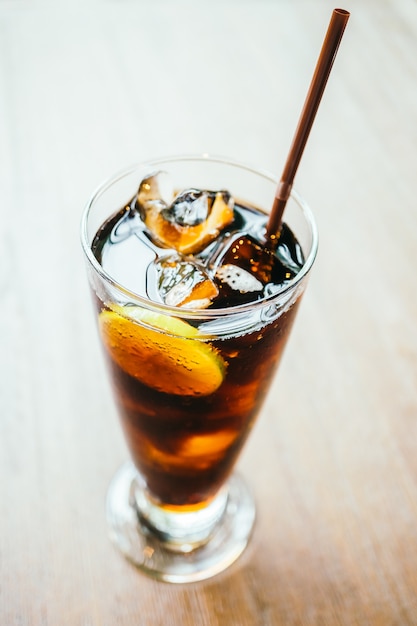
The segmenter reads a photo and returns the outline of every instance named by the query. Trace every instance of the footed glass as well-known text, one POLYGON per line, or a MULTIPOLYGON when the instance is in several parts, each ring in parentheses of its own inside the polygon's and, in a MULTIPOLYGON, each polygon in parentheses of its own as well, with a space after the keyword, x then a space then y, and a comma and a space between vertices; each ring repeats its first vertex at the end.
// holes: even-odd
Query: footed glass
POLYGON ((177 190, 190 189, 228 190, 239 203, 267 211, 272 204, 277 182, 274 176, 226 159, 203 155, 167 158, 132 166, 105 183, 93 194, 83 214, 81 235, 102 343, 121 423, 131 459, 118 470, 109 487, 106 508, 111 538, 126 557, 140 569, 152 577, 169 582, 187 582, 205 579, 225 569, 238 558, 248 543, 255 520, 254 501, 245 481, 233 469, 260 410, 280 360, 317 251, 317 230, 310 210, 294 191, 286 208, 284 220, 294 234, 303 252, 303 260, 297 274, 283 283, 267 289, 263 299, 224 308, 193 309, 157 303, 142 294, 155 262, 132 251, 132 260, 121 265, 104 263, 96 252, 103 226, 134 199, 141 180, 158 170, 169 172, 177 190))

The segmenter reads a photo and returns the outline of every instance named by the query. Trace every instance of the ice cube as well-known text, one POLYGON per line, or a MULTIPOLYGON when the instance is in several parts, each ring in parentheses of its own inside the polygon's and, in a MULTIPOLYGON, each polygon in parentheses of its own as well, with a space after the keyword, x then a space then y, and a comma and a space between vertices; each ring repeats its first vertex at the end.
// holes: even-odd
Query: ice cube
POLYGON ((216 197, 215 193, 204 190, 189 189, 182 192, 177 196, 169 208, 162 210, 162 216, 167 220, 175 224, 182 226, 195 226, 204 222, 207 218, 210 212, 216 197))
POLYGON ((232 265, 237 266, 242 270, 247 272, 264 285, 271 281, 271 277, 277 260, 274 252, 263 245, 251 236, 246 234, 240 234, 229 242, 226 249, 222 251, 221 259, 216 262, 222 266, 232 265))
POLYGON ((225 264, 216 270, 216 277, 224 283, 227 283, 232 289, 237 290, 241 293, 258 292, 263 291, 263 283, 257 279, 254 275, 238 266, 233 264, 225 264))
POLYGON ((178 255, 171 255, 171 256, 159 259, 155 264, 159 294, 165 304, 169 306, 180 306, 186 308, 196 308, 200 309, 207 308, 218 293, 218 289, 206 271, 201 267, 195 263, 178 255))
POLYGON ((160 210, 170 205, 174 196, 174 190, 172 181, 168 173, 163 171, 157 171, 149 175, 142 180, 139 187, 137 197, 139 208, 146 213, 146 211, 156 207, 160 210))
POLYGON ((150 180, 145 179, 145 183, 142 181, 138 197, 138 203, 142 218, 155 240, 165 247, 171 247, 184 254, 196 254, 217 237, 221 230, 234 220, 234 202, 230 194, 225 191, 200 191, 193 189, 182 191, 171 204, 167 205, 166 201, 155 191, 155 187, 159 189, 155 177, 150 180))
POLYGON ((233 263, 227 263, 216 268, 215 277, 218 282, 219 294, 212 306, 216 307, 237 306, 258 300, 264 295, 264 286, 262 282, 256 278, 253 274, 233 263))

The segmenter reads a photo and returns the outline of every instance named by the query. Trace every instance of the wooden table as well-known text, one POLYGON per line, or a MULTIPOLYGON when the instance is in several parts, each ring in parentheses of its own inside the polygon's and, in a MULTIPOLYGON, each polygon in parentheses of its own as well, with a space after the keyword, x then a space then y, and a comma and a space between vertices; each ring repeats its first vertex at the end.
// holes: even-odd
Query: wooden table
POLYGON ((238 466, 257 496, 258 518, 250 548, 228 571, 203 583, 173 586, 148 579, 127 563, 108 541, 104 512, 105 490, 115 470, 127 457, 99 349, 78 235, 82 206, 99 182, 130 163, 161 155, 205 151, 229 156, 277 172, 281 170, 334 4, 328 0, 120 1, 57 3, 4 0, 0 2, 1 375, 0 458, 1 484, 0 545, 0 623, 5 626, 224 625, 417 625, 417 93, 417 3, 413 0, 345 0, 352 15, 295 184, 316 212, 321 236, 320 253, 276 382, 238 466))

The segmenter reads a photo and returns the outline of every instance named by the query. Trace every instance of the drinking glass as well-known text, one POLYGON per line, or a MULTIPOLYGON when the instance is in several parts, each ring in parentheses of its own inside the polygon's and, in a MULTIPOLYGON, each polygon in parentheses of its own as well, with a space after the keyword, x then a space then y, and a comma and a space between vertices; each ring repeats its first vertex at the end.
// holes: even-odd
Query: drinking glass
POLYGON ((117 406, 130 457, 113 478, 107 494, 106 512, 112 540, 129 560, 148 575, 168 582, 187 582, 205 579, 225 569, 238 558, 248 543, 255 520, 254 502, 246 481, 233 469, 259 412, 282 354, 317 251, 317 230, 311 210, 294 190, 287 204, 284 219, 300 243, 304 258, 300 271, 282 287, 271 291, 263 300, 226 308, 195 310, 161 304, 131 291, 131 277, 143 284, 151 269, 149 258, 134 258, 126 269, 126 285, 122 271, 115 276, 101 266, 93 252, 92 245, 102 225, 132 200, 141 180, 158 170, 168 172, 178 190, 191 188, 229 191, 240 203, 267 211, 272 204, 277 183, 273 175, 224 158, 202 155, 172 157, 138 164, 121 172, 100 186, 91 197, 83 214, 81 236, 101 339, 117 406))

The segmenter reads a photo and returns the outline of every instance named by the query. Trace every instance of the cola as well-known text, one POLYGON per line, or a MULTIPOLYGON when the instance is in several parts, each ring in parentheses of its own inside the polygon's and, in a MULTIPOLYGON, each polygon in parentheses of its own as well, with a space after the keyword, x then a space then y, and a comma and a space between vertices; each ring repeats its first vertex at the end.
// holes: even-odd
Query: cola
POLYGON ((124 433, 133 460, 146 484, 149 496, 156 503, 170 510, 193 510, 204 506, 214 498, 232 470, 240 451, 252 428, 282 355, 302 293, 286 290, 303 266, 303 252, 294 234, 285 223, 282 228, 277 249, 271 250, 263 239, 267 217, 262 210, 232 197, 228 190, 172 189, 161 191, 162 172, 141 181, 138 193, 100 226, 92 244, 93 253, 104 270, 119 284, 138 295, 138 300, 118 302, 96 291, 99 327, 109 366, 124 433), (278 306, 272 298, 279 293, 284 294, 278 306), (215 311, 226 311, 220 323, 215 311))

